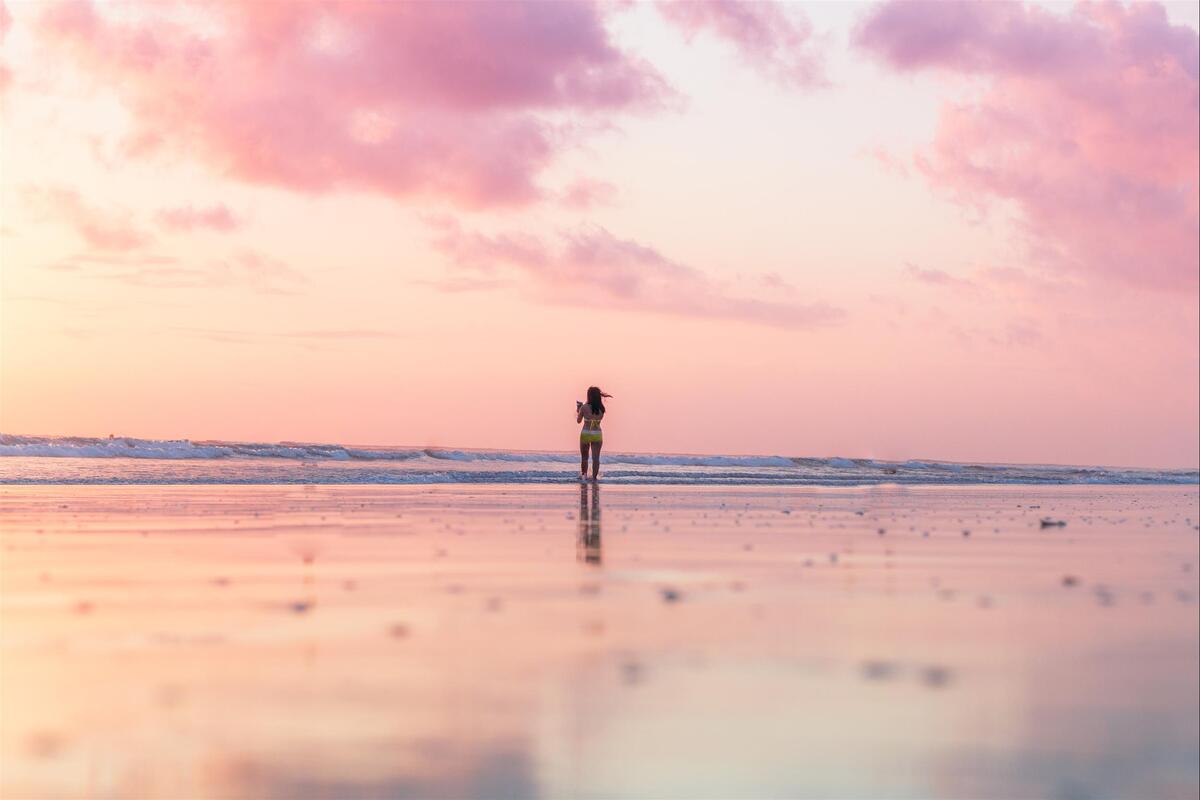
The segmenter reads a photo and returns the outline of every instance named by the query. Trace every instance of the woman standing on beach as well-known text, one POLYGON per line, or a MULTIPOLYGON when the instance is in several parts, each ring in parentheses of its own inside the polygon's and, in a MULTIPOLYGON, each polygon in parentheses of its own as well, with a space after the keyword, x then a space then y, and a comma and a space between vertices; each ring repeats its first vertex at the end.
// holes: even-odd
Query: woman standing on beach
POLYGON ((587 403, 577 402, 577 423, 583 421, 580 437, 581 469, 580 480, 587 478, 588 456, 590 450, 592 461, 592 480, 598 480, 600 456, 602 445, 602 432, 600 426, 605 410, 602 399, 611 396, 602 392, 598 387, 592 386, 587 389, 587 403))

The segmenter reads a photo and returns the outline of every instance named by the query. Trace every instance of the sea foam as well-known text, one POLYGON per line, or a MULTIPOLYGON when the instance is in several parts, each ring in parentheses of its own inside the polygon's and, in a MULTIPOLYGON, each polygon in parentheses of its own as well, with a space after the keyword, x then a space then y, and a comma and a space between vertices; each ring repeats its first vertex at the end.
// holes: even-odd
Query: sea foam
MULTIPOLYGON (((358 447, 335 444, 288 442, 276 443, 7 435, 0 433, 0 483, 259 483, 380 483, 411 484, 456 483, 556 483, 576 480, 577 453, 401 447, 358 447)), ((781 485, 845 486, 849 485, 1108 484, 1200 484, 1198 470, 1160 470, 1081 466, 970 464, 925 460, 894 462, 865 459, 738 455, 637 454, 605 451, 603 458, 604 477, 607 482, 640 484, 781 485)))

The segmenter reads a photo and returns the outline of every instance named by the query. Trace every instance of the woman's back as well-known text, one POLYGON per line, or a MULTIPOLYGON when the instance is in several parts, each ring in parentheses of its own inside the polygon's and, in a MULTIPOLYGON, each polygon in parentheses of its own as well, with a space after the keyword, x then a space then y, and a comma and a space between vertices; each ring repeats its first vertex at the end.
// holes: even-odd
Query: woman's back
POLYGON ((581 415, 583 419, 583 426, 584 430, 600 430, 600 425, 604 415, 604 410, 597 413, 593 412, 588 404, 585 403, 582 408, 581 415))

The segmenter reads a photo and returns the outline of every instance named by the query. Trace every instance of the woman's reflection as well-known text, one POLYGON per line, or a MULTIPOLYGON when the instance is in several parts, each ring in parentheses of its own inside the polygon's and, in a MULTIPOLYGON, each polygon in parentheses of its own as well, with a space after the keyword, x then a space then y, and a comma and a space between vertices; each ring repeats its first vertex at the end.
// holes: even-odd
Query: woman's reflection
POLYGON ((577 543, 577 559, 590 564, 600 565, 601 561, 601 512, 599 498, 599 483, 590 483, 590 504, 589 500, 589 484, 580 485, 580 502, 579 525, 577 543))

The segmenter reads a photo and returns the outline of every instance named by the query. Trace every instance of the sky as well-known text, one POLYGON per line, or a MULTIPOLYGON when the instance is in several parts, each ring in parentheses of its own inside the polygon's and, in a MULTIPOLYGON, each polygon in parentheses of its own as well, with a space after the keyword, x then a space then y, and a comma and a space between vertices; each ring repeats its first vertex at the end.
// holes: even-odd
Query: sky
POLYGON ((626 452, 732 453, 1195 468, 1200 457, 1200 64, 1195 3, 1146 4, 641 2, 446 3, 68 2, 2 0, 0 54, 0 429, 6 433, 573 450, 574 403, 592 383, 611 393, 605 445, 626 452))

